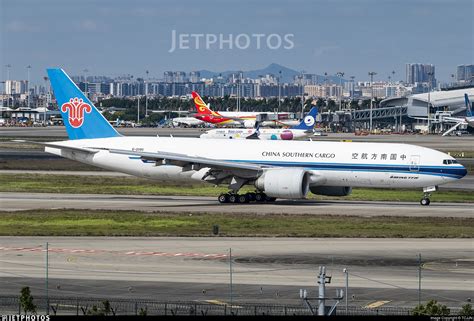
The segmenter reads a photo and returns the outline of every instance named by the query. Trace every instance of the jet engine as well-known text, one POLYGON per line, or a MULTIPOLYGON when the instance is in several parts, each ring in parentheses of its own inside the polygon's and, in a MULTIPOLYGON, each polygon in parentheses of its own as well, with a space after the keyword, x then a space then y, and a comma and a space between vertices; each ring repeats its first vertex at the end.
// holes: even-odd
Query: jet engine
POLYGON ((255 185, 259 190, 264 191, 267 196, 288 199, 298 199, 305 198, 309 190, 310 173, 301 168, 289 168, 287 169, 269 169, 264 172, 265 173, 255 181, 255 185))
POLYGON ((293 138, 294 136, 292 131, 290 130, 283 130, 280 135, 281 140, 293 140, 293 138))
POLYGON ((346 196, 350 195, 352 191, 352 187, 340 186, 312 186, 311 188, 310 186, 310 191, 314 194, 320 195, 331 196, 346 196))

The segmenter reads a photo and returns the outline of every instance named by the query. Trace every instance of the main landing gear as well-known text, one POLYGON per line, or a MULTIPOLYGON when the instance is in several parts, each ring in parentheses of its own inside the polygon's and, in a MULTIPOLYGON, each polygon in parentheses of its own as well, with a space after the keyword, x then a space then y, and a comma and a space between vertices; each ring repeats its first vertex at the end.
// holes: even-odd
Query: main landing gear
POLYGON ((423 206, 427 206, 430 204, 430 200, 431 192, 437 191, 439 187, 435 186, 429 186, 431 187, 427 187, 423 188, 424 195, 420 201, 420 204, 423 206))
POLYGON ((269 202, 273 202, 277 199, 276 198, 267 196, 265 193, 257 192, 251 192, 243 194, 239 194, 231 192, 227 193, 224 193, 219 195, 217 200, 221 203, 246 203, 255 202, 260 203, 269 202))

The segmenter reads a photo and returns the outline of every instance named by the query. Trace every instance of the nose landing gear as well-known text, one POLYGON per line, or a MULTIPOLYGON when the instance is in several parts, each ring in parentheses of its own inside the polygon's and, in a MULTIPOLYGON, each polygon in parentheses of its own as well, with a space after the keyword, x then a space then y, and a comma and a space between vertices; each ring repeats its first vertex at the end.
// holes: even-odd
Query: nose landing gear
POLYGON ((423 193, 424 193, 423 197, 420 201, 420 204, 423 206, 427 206, 430 204, 430 200, 431 192, 437 191, 438 190, 438 186, 429 186, 431 187, 427 187, 423 188, 423 193))
POLYGON ((430 196, 429 194, 428 196, 424 196, 420 201, 420 204, 424 206, 428 206, 430 203, 429 195, 430 196))

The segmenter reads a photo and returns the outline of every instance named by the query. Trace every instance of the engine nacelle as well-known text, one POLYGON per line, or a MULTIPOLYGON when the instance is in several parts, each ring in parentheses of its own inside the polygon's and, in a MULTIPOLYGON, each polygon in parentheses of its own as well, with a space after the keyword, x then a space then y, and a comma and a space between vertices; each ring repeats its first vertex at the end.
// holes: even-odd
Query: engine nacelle
POLYGON ((265 171, 263 175, 256 180, 255 185, 258 189, 264 191, 267 196, 288 199, 298 199, 305 198, 309 190, 310 173, 301 168, 289 168, 287 169, 270 169, 265 171))
POLYGON ((352 187, 342 186, 312 186, 314 187, 310 187, 310 191, 314 194, 320 195, 331 196, 346 196, 350 195, 352 191, 352 187))
POLYGON ((254 128, 255 126, 256 121, 254 120, 245 120, 244 123, 243 122, 245 128, 254 128))

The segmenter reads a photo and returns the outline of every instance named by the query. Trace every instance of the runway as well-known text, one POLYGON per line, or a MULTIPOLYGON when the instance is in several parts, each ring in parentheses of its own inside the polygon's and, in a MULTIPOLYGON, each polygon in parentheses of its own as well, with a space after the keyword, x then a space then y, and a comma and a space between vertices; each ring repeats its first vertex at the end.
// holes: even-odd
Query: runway
POLYGON ((37 209, 83 209, 132 210, 148 212, 199 213, 236 213, 321 215, 338 215, 374 217, 379 216, 399 216, 412 217, 416 216, 431 217, 473 217, 472 210, 472 203, 440 203, 432 202, 430 206, 422 206, 416 202, 386 202, 364 201, 354 201, 288 200, 278 200, 274 203, 226 204, 220 204, 215 197, 185 196, 157 196, 135 195, 89 194, 32 193, 14 193, 4 192, 0 194, 1 211, 13 211, 37 209))
POLYGON ((474 275, 471 239, 352 239, 270 238, 172 238, 42 237, 0 237, 0 285, 3 294, 12 293, 17 294, 21 286, 28 285, 32 286, 33 295, 41 295, 44 290, 44 274, 45 242, 49 242, 49 293, 53 296, 106 296, 110 298, 131 297, 152 298, 157 300, 178 299, 183 301, 216 299, 227 301, 229 288, 229 249, 232 249, 232 263, 235 300, 248 302, 299 303, 299 288, 306 287, 314 296, 316 287, 315 276, 319 265, 325 265, 332 280, 328 293, 344 287, 343 267, 349 270, 351 305, 364 305, 379 300, 388 300, 391 305, 416 305, 418 284, 417 273, 417 255, 422 254, 422 279, 423 299, 434 298, 441 302, 448 302, 450 306, 459 306, 472 295, 474 275))

